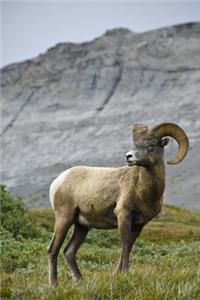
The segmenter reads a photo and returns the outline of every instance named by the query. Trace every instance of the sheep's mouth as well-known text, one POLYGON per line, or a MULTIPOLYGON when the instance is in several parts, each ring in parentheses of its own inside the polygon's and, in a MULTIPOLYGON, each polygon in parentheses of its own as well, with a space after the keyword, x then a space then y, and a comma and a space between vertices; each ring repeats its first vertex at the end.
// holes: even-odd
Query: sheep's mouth
POLYGON ((127 160, 127 162, 128 166, 132 167, 133 166, 139 166, 147 168, 150 168, 151 167, 151 163, 149 161, 145 160, 138 160, 140 159, 132 161, 127 160))
POLYGON ((128 166, 132 166, 137 165, 137 161, 131 161, 127 160, 128 166))

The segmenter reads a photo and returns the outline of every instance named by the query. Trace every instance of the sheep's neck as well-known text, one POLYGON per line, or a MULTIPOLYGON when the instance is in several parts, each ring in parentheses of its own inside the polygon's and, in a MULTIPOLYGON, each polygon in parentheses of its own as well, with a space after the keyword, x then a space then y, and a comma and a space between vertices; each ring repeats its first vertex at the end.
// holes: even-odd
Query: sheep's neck
POLYGON ((152 196, 154 193, 154 197, 158 198, 159 199, 162 195, 164 191, 165 187, 165 168, 164 161, 160 161, 160 162, 154 165, 150 168, 148 168, 140 167, 140 180, 144 181, 142 182, 147 182, 147 185, 150 190, 152 190, 152 196))

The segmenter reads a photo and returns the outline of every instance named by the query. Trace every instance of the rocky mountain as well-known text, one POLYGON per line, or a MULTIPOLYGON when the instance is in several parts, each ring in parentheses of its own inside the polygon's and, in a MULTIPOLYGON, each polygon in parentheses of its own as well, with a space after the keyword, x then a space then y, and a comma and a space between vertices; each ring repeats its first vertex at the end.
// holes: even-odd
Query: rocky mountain
MULTIPOLYGON (((2 154, 1 182, 7 185, 14 193, 25 196, 28 206, 49 206, 48 193, 49 184, 58 174, 67 168, 76 165, 120 166, 125 164, 124 155, 131 145, 131 127, 134 122, 139 122, 151 126, 165 121, 176 122, 186 130, 190 139, 190 150, 186 159, 179 165, 167 166, 167 187, 164 202, 200 210, 200 178, 199 174, 200 160, 199 152, 200 122, 200 23, 188 23, 143 33, 135 33, 127 29, 116 29, 107 31, 104 35, 90 42, 78 44, 70 43, 61 43, 33 59, 7 66, 1 70, 2 80, 1 106, 2 116, 1 136, 2 154)), ((166 158, 173 156, 176 150, 175 142, 171 142, 166 151, 166 158)))

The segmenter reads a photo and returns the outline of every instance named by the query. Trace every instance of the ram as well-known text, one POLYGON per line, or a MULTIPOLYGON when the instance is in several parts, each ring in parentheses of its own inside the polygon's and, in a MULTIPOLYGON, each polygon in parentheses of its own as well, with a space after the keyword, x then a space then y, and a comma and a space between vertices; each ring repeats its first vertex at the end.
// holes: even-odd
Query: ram
POLYGON ((76 254, 80 246, 83 242, 89 230, 93 228, 104 229, 111 229, 118 228, 122 244, 122 253, 117 266, 116 271, 127 272, 129 265, 129 256, 134 243, 145 225, 160 212, 163 200, 163 194, 165 187, 165 166, 163 157, 164 147, 168 144, 169 140, 168 136, 172 137, 178 142, 178 150, 175 159, 167 162, 170 164, 176 164, 183 160, 187 153, 189 146, 189 142, 184 130, 177 125, 172 123, 162 123, 150 129, 140 123, 133 126, 133 149, 126 154, 127 165, 117 168, 110 168, 79 166, 74 167, 64 172, 55 179, 50 187, 50 199, 55 215, 55 225, 53 238, 48 249, 49 269, 49 279, 50 285, 54 285, 57 280, 57 259, 61 245, 62 245, 70 227, 74 225, 72 236, 64 249, 64 255, 76 281, 80 281, 82 278, 76 260, 76 254))

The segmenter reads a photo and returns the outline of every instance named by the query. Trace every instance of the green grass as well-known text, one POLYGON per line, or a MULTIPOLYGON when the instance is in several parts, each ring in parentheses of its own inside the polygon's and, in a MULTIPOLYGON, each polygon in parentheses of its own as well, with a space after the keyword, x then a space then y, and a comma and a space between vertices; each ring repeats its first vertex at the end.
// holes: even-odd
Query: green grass
POLYGON ((61 300, 65 299, 104 300, 108 299, 119 300, 196 300, 200 298, 200 214, 170 206, 165 206, 161 215, 148 224, 136 242, 131 258, 130 273, 114 275, 115 266, 120 255, 120 241, 116 230, 107 231, 101 230, 92 230, 89 234, 87 239, 80 249, 78 256, 78 263, 85 280, 80 284, 75 284, 63 257, 61 250, 58 266, 59 285, 54 289, 48 287, 47 249, 53 229, 54 217, 52 210, 48 209, 35 209, 28 212, 33 221, 44 228, 46 233, 39 238, 26 239, 22 238, 14 239, 9 232, 2 230, 1 263, 1 276, 2 280, 1 295, 2 299, 50 299, 61 300))

